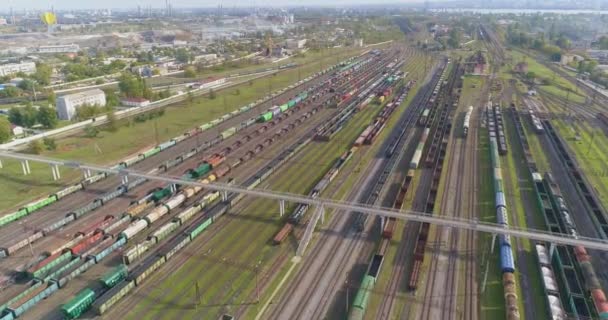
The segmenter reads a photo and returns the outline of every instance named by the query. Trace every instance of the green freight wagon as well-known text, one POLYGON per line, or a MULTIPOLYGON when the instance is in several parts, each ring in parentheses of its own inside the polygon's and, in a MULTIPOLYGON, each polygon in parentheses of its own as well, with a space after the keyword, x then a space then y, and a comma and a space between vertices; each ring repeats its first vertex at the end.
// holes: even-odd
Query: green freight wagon
POLYGON ((93 290, 86 288, 80 292, 72 299, 61 307, 61 311, 67 319, 75 319, 82 315, 91 306, 95 299, 95 294, 93 290))
POLYGON ((153 193, 152 200, 157 202, 166 197, 172 194, 171 188, 170 187, 166 187, 166 188, 160 190, 153 193))
POLYGON ((260 117, 258 119, 259 122, 265 122, 270 121, 273 117, 273 113, 271 112, 267 112, 265 113, 260 115, 260 117))
POLYGON ((212 222, 212 218, 208 218, 208 219, 196 228, 190 232, 191 239, 193 239, 206 229, 212 222))
POLYGON ((282 112, 286 111, 289 107, 288 104, 282 104, 284 105, 280 105, 280 107, 279 107, 282 112))
POLYGON ((125 279, 128 273, 128 270, 126 266, 127 265, 121 264, 120 265, 105 274, 101 277, 100 282, 108 289, 113 287, 118 283, 124 279, 125 279))
POLYGON ((353 308, 359 308, 363 310, 366 309, 370 294, 374 286, 375 280, 372 276, 366 275, 363 280, 361 286, 356 295, 353 304, 353 308))

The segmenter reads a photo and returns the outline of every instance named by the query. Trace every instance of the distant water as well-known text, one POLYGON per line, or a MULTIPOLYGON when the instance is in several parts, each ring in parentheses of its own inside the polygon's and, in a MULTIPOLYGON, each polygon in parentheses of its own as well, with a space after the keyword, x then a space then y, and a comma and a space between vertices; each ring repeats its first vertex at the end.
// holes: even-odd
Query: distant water
POLYGON ((567 14, 608 14, 608 10, 588 10, 586 9, 582 10, 552 9, 493 9, 471 8, 447 8, 443 9, 433 9, 432 11, 440 12, 444 11, 451 12, 469 12, 487 14, 493 14, 497 13, 508 14, 515 14, 520 15, 527 14, 544 13, 567 14))

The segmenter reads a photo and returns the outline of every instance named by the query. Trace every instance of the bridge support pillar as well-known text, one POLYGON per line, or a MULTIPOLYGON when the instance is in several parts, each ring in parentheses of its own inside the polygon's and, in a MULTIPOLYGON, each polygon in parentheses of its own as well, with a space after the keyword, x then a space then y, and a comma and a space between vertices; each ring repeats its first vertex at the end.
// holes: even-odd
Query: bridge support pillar
POLYGON ((3 168, 3 164, 1 158, 0 161, 0 168, 3 168))
POLYGON ((85 179, 87 179, 91 177, 91 173, 90 169, 84 169, 83 171, 83 175, 85 179))
POLYGON ((284 215, 285 211, 285 201, 283 200, 279 200, 280 217, 282 217, 284 215))
POLYGON ((305 231, 305 233, 300 242, 297 249, 296 256, 298 257, 302 257, 305 250, 312 237, 313 232, 320 217, 324 215, 324 208, 322 204, 316 206, 316 210, 305 231))
POLYGON ((491 253, 494 253, 494 249, 496 240, 497 234, 492 234, 492 240, 491 249, 491 253))
POLYGON ((55 181, 61 178, 61 177, 58 165, 51 165, 51 169, 53 177, 53 178, 55 181))
POLYGON ((129 180, 128 175, 123 175, 121 181, 123 185, 129 184, 128 183, 129 180))
POLYGON ((228 195, 227 191, 222 191, 221 193, 222 197, 222 201, 225 202, 228 200, 228 195))
POLYGON ((175 193, 177 189, 176 184, 171 184, 170 189, 172 193, 175 193))
POLYGON ((24 175, 28 175, 30 172, 29 168, 29 164, 27 160, 22 160, 21 163, 22 170, 24 175))

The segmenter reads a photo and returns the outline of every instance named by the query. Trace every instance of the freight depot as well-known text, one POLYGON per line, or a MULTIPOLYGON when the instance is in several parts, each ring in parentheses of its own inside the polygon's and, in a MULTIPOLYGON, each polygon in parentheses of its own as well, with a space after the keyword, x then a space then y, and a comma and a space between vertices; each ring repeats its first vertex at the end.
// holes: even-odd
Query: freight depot
MULTIPOLYGON (((202 175, 205 170, 206 172, 206 166, 202 165, 191 169, 188 174, 189 174, 191 178, 192 176, 196 176, 198 177, 202 175)), ((149 198, 153 201, 150 202, 154 202, 155 198, 157 200, 161 199, 165 197, 165 192, 162 192, 162 194, 158 194, 152 193, 152 196, 149 198)), ((211 157, 213 158, 208 159, 206 163, 211 163, 215 162, 217 166, 218 165, 220 164, 218 160, 216 155, 215 155, 211 157)), ((119 237, 119 239, 123 239, 127 238, 128 239, 129 237, 126 232, 123 231, 119 237)), ((150 218, 150 215, 147 215, 148 219, 142 219, 135 221, 135 223, 139 223, 136 221, 146 221, 146 223, 150 223, 149 220, 154 220, 150 218)), ((166 212, 170 211, 171 208, 164 207, 164 209, 158 209, 156 210, 162 210, 157 212, 159 213, 166 212)), ((82 297, 88 297, 91 295, 85 294, 83 294, 82 297)), ((161 207, 168 205, 169 201, 162 206, 161 207)), ((267 127, 269 125, 264 125, 264 127, 267 127)), ((88 298, 86 298, 85 301, 88 301, 88 298)), ((266 129, 265 129, 261 132, 266 131, 266 129)), ((166 214, 166 213, 161 215, 161 216, 166 214)), ((46 293, 47 295, 51 293, 46 293)), ((178 198, 180 197, 178 194, 178 198)), ((120 219, 121 221, 124 219, 120 219)), ((221 168, 221 165, 220 167, 217 168, 221 168)), ((309 98, 312 99, 314 98, 309 98)), ((49 289, 52 290, 54 289, 49 289)))

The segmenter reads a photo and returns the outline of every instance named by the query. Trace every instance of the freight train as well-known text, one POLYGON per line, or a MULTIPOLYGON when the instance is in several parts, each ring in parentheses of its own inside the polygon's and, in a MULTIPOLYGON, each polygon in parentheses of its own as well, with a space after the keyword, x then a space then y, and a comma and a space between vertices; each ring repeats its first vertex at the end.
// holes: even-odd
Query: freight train
MULTIPOLYGON (((500 270, 503 276, 503 284, 507 316, 507 320, 515 320, 520 318, 517 301, 517 297, 515 283, 515 269, 513 252, 510 237, 506 235, 499 235, 499 241, 498 241, 500 261, 500 270)), ((495 193, 495 207, 497 219, 497 223, 505 228, 508 228, 508 216, 507 205, 503 185, 502 175, 499 156, 498 145, 496 137, 490 137, 490 152, 493 171, 493 181, 495 193)))
MULTIPOLYGON (((595 310, 600 319, 608 319, 608 300, 598 278, 594 268, 591 263, 591 259, 585 248, 581 246, 574 246, 573 251, 574 255, 582 273, 586 291, 590 294, 592 300, 595 307, 595 310)), ((558 186, 551 175, 552 174, 546 173, 544 179, 544 183, 550 196, 553 207, 557 209, 559 219, 562 229, 567 234, 576 239, 579 238, 575 222, 558 186)))

